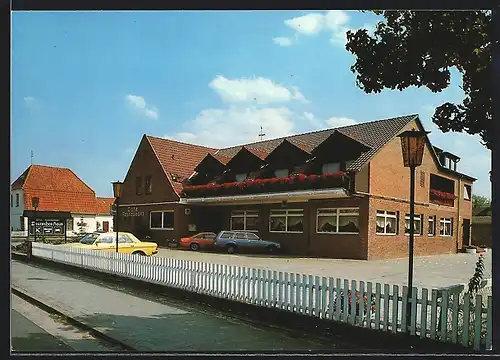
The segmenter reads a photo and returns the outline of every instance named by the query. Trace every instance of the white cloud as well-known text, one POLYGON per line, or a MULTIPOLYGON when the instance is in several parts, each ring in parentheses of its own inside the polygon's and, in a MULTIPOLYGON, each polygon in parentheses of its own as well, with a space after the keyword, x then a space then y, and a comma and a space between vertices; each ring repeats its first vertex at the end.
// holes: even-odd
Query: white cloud
POLYGON ((274 39, 273 37, 273 42, 278 45, 283 47, 287 47, 292 45, 292 39, 291 39, 288 37, 275 37, 274 39))
POLYGON ((36 100, 35 97, 31 96, 25 96, 24 99, 25 103, 29 103, 27 104, 34 102, 36 100))
POLYGON ((253 102, 257 104, 267 104, 272 103, 287 102, 291 100, 297 100, 307 104, 308 101, 295 86, 290 89, 275 83, 271 80, 263 77, 234 79, 234 80, 223 77, 225 76, 218 75, 215 79, 210 82, 209 87, 216 91, 223 101, 228 102, 236 103, 253 102))
POLYGON ((357 123, 358 122, 350 118, 344 117, 331 117, 325 121, 330 127, 339 127, 344 126, 353 125, 357 123))
MULTIPOLYGON (((331 36, 330 41, 332 44, 344 46, 347 40, 346 35, 347 30, 355 31, 358 29, 350 24, 350 17, 346 11, 340 10, 331 10, 321 13, 317 12, 294 18, 285 21, 285 25, 286 25, 296 31, 296 35, 302 35, 309 36, 318 34, 322 32, 330 32, 331 36)), ((374 26, 370 24, 364 24, 361 28, 366 28, 372 34, 374 30, 374 26)))
POLYGON ((293 134, 295 125, 296 118, 295 114, 285 107, 269 108, 246 107, 246 108, 232 107, 228 109, 207 109, 200 112, 196 118, 187 124, 187 128, 192 129, 196 129, 192 132, 179 132, 173 135, 167 135, 166 137, 185 142, 220 148, 230 146, 258 141, 258 134, 262 125, 265 135, 265 139, 270 139, 293 134))
POLYGON ((138 110, 145 116, 150 118, 156 121, 159 117, 159 112, 157 108, 156 107, 146 103, 144 97, 136 95, 129 94, 125 96, 125 98, 126 102, 133 107, 138 110))

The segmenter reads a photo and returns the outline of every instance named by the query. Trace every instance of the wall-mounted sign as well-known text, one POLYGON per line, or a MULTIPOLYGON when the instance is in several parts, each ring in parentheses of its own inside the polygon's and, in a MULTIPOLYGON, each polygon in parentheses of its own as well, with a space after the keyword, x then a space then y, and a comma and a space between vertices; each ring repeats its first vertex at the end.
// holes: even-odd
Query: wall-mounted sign
POLYGON ((31 220, 29 228, 29 235, 33 235, 36 233, 37 236, 56 236, 64 234, 64 222, 59 220, 36 220, 38 221, 31 220))
POLYGON ((188 224, 188 231, 191 232, 195 232, 196 230, 196 224, 188 224))
POLYGON ((124 217, 141 217, 145 215, 144 211, 139 211, 139 208, 137 207, 128 207, 120 211, 120 215, 121 215, 124 217))

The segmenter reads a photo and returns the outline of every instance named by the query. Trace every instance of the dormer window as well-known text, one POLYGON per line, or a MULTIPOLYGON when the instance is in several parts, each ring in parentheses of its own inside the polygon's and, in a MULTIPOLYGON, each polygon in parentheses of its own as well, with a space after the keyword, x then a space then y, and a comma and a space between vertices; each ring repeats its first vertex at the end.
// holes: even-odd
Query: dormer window
POLYGON ((247 173, 242 173, 244 174, 236 174, 236 181, 239 182, 244 181, 247 177, 247 173))
POLYGON ((286 177, 290 174, 289 173, 288 169, 278 169, 276 170, 275 171, 275 176, 278 178, 282 177, 286 177))
POLYGON ((340 164, 339 162, 336 162, 332 163, 327 163, 322 166, 322 173, 324 174, 328 173, 332 173, 340 171, 340 164))

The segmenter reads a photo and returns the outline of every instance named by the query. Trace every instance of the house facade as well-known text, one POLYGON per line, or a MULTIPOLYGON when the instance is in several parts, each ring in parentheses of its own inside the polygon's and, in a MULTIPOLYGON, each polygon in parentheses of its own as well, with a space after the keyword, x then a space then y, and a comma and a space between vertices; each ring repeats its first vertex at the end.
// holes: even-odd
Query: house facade
MULTIPOLYGON (((407 130, 424 128, 416 114, 292 136, 222 149, 213 149, 144 135, 125 178, 120 209, 120 226, 140 236, 149 235, 162 246, 170 240, 203 231, 238 230, 257 231, 262 238, 279 242, 284 250, 292 254, 335 258, 370 259, 405 257, 408 253, 409 209, 409 169, 403 166, 399 134, 407 130)), ((457 171, 458 156, 434 147, 427 138, 422 165, 417 169, 416 184, 415 255, 425 255, 456 252, 469 242, 472 211, 471 201, 473 178, 457 171)))
MULTIPOLYGON (((10 218, 12 234, 18 236, 27 236, 32 234, 34 230, 32 225, 35 215, 32 205, 32 199, 38 196, 39 202, 36 215, 38 220, 50 221, 61 220, 67 236, 72 236, 81 232, 92 232, 98 230, 109 231, 113 230, 113 218, 110 214, 110 208, 115 199, 95 196, 95 192, 76 175, 70 169, 38 165, 30 165, 14 182, 11 187, 11 214, 10 218)), ((50 235, 59 235, 51 233, 50 235)))

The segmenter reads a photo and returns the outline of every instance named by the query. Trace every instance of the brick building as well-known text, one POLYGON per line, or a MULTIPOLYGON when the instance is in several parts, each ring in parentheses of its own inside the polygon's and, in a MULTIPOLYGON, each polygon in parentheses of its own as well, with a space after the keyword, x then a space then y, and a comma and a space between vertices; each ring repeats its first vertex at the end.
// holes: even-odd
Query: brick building
POLYGON ((37 219, 65 219, 66 235, 71 236, 80 231, 90 232, 98 230, 112 230, 114 217, 110 215, 110 206, 114 202, 114 198, 97 197, 94 191, 70 169, 38 165, 31 165, 14 181, 11 187, 11 229, 16 235, 25 236, 32 233, 32 228, 28 226, 34 215, 32 204, 32 197, 39 197, 38 215, 37 219))
MULTIPOLYGON (((160 244, 200 231, 219 231, 225 229, 240 229, 256 231, 265 239, 280 242, 285 251, 294 254, 337 258, 370 259, 404 257, 408 254, 409 204, 409 169, 403 166, 399 134, 406 130, 423 128, 417 114, 357 124, 222 149, 215 149, 144 135, 125 178, 120 209, 120 222, 124 228, 141 236, 149 235, 160 244)), ((456 252, 469 242, 470 233, 472 177, 457 171, 457 156, 432 146, 427 138, 422 166, 417 168, 416 187, 415 254, 420 255, 456 252)))

